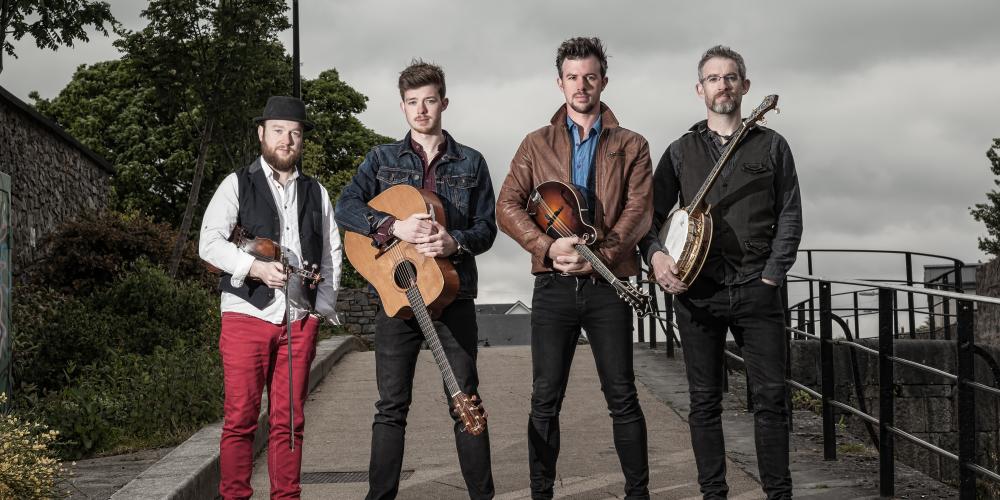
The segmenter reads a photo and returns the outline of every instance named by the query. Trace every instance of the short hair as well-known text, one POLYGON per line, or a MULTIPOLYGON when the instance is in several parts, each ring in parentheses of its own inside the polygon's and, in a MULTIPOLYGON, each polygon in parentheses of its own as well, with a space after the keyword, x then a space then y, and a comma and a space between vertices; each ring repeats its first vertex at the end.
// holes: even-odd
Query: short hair
POLYGON ((557 51, 556 64, 558 76, 562 78, 562 65, 565 59, 576 60, 585 59, 592 56, 596 57, 600 63, 601 69, 601 77, 606 76, 607 68, 608 65, 605 47, 602 41, 596 37, 576 37, 563 41, 557 51))
POLYGON ((716 57, 725 58, 734 61, 737 65, 739 76, 741 80, 746 80, 746 66, 743 58, 739 53, 727 46, 721 45, 717 45, 708 49, 702 56, 698 65, 698 79, 699 83, 703 79, 702 70, 705 63, 709 60, 716 57))
POLYGON ((445 76, 441 66, 425 62, 421 59, 417 58, 411 61, 410 65, 400 72, 398 86, 401 98, 403 98, 405 91, 429 85, 437 85, 440 97, 444 98, 446 93, 445 76))

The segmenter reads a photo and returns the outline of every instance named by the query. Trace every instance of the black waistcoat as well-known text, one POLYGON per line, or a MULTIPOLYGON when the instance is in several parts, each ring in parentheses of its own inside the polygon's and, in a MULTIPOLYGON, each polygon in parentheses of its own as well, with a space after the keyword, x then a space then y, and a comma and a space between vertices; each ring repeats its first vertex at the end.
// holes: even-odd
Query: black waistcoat
MULTIPOLYGON (((259 158, 253 164, 238 171, 239 197, 239 213, 237 223, 254 236, 267 238, 280 243, 281 228, 278 210, 259 158)), ((323 247, 321 191, 318 181, 300 172, 295 181, 298 216, 298 227, 301 246, 301 258, 305 265, 320 264, 323 247)), ((274 298, 274 291, 259 281, 247 278, 240 288, 231 285, 231 274, 223 273, 220 279, 220 288, 245 300, 259 309, 265 308, 274 298)), ((315 307, 317 289, 305 287, 305 291, 310 307, 315 307)), ((289 286, 300 286, 300 281, 293 278, 289 286)))
MULTIPOLYGON (((776 221, 774 178, 774 167, 770 151, 772 132, 758 127, 750 130, 741 142, 706 197, 706 202, 712 206, 713 232, 710 250, 702 274, 719 283, 737 284, 759 276, 768 259, 776 221)), ((687 205, 698 192, 721 154, 711 140, 701 133, 694 131, 686 134, 679 140, 681 149, 680 198, 682 204, 687 205)))

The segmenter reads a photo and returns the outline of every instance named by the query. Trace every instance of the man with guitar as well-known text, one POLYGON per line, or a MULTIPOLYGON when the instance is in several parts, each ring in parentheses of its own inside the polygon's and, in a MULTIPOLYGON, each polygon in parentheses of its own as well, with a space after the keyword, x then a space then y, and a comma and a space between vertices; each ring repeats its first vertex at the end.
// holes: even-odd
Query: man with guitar
POLYGON ((641 253, 652 266, 656 281, 667 292, 676 295, 675 306, 690 392, 689 423, 701 490, 706 499, 727 497, 725 450, 721 421, 725 338, 729 330, 742 348, 752 400, 759 471, 767 498, 791 498, 792 484, 788 464, 788 409, 786 405, 784 310, 779 287, 794 262, 802 230, 800 195, 792 154, 783 136, 759 125, 742 130, 741 102, 750 85, 742 56, 726 46, 714 46, 704 53, 698 65, 697 95, 704 100, 708 115, 668 147, 655 170, 653 228, 640 244, 641 253), (711 183, 703 198, 710 210, 711 242, 700 273, 688 287, 679 277, 678 256, 669 254, 658 234, 679 197, 682 209, 699 196, 705 182, 711 183), (729 159, 715 177, 709 174, 725 153, 730 138, 740 130, 729 159))
POLYGON ((304 427, 303 404, 307 394, 309 368, 315 355, 315 342, 319 321, 311 312, 317 312, 336 322, 335 308, 341 269, 341 242, 327 190, 318 182, 295 168, 303 150, 303 134, 314 126, 307 118, 304 102, 293 97, 277 96, 269 98, 262 115, 255 120, 262 153, 251 165, 229 175, 217 189, 204 214, 199 243, 200 257, 223 273, 220 280, 222 321, 219 345, 224 371, 224 421, 220 446, 220 496, 226 499, 248 499, 253 493, 250 482, 253 465, 253 441, 260 411, 262 389, 267 385, 270 423, 268 462, 272 498, 300 498, 301 445, 304 427), (248 233, 265 247, 281 249, 279 257, 241 249, 248 233), (311 280, 301 276, 320 274, 311 280), (288 369, 283 365, 288 350, 288 369))
POLYGON ((497 200, 500 228, 530 253, 535 281, 532 302, 532 333, 533 389, 528 427, 530 484, 533 498, 552 498, 560 443, 559 414, 581 328, 586 330, 613 425, 614 442, 625 478, 626 499, 649 498, 646 424, 637 396, 634 379, 632 347, 633 311, 607 277, 634 277, 640 268, 635 243, 649 228, 652 213, 651 170, 647 141, 636 133, 619 126, 617 118, 600 98, 608 82, 606 53, 600 39, 579 37, 564 41, 556 53, 557 83, 565 98, 548 125, 527 135, 517 150, 497 200), (544 184, 551 186, 551 181, 561 181, 575 195, 555 195, 557 207, 538 199, 547 197, 537 188, 544 184), (577 197, 588 208, 578 207, 584 221, 564 221, 566 214, 577 211, 577 197), (594 237, 583 238, 571 228, 592 225, 594 237), (540 219, 532 218, 532 212, 540 214, 540 219))
MULTIPOLYGON (((402 110, 410 129, 401 141, 374 147, 367 155, 350 183, 345 187, 336 205, 336 220, 345 229, 369 238, 388 261, 398 240, 415 245, 417 251, 425 257, 450 259, 459 280, 456 299, 442 309, 434 324, 418 325, 418 320, 387 316, 384 304, 377 313, 375 339, 376 375, 379 394, 373 425, 367 499, 392 499, 397 495, 404 452, 404 438, 416 361, 424 339, 422 328, 436 329, 435 355, 443 351, 448 366, 445 382, 457 385, 462 394, 478 399, 478 375, 476 365, 478 337, 474 299, 477 294, 477 272, 475 256, 489 250, 497 236, 494 196, 489 170, 480 152, 459 143, 442 128, 442 114, 449 105, 442 68, 417 60, 401 72, 398 81, 402 110), (435 193, 443 208, 446 226, 427 213, 417 213, 401 219, 368 206, 378 195, 401 183, 435 193)), ((455 438, 460 466, 471 499, 488 499, 494 496, 488 429, 467 432, 459 416, 453 412, 455 438)))

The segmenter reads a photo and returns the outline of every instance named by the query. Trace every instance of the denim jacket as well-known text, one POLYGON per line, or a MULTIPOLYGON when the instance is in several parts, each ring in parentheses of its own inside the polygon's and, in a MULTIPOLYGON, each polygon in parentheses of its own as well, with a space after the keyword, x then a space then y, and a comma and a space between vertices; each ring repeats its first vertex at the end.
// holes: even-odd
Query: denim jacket
MULTIPOLYGON (((497 234, 494 191, 486 162, 479 152, 456 142, 449 134, 445 133, 446 149, 435 169, 436 179, 436 193, 444 206, 448 232, 466 251, 449 257, 456 269, 460 282, 457 298, 476 298, 479 278, 474 256, 485 252, 492 246, 497 234)), ((375 234, 381 221, 388 215, 368 207, 367 202, 389 187, 399 184, 406 184, 422 189, 424 170, 422 159, 412 148, 409 131, 401 141, 380 145, 370 150, 351 181, 343 190, 336 204, 335 215, 337 224, 344 229, 367 235, 375 234)))

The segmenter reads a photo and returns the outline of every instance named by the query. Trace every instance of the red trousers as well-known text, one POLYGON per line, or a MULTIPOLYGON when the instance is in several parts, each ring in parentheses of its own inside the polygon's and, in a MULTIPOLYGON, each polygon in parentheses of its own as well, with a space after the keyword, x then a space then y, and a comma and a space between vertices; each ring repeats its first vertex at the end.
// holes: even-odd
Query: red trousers
POLYGON ((224 371, 224 420, 220 445, 220 461, 221 477, 219 492, 224 499, 249 499, 253 492, 250 483, 253 466, 253 441, 261 405, 262 391, 267 385, 269 406, 269 422, 268 466, 272 499, 300 498, 301 446, 304 427, 303 406, 308 390, 308 372, 315 354, 315 340, 319 320, 310 316, 292 323, 293 390, 295 451, 289 450, 289 390, 285 327, 243 314, 227 312, 223 314, 219 345, 224 371))

